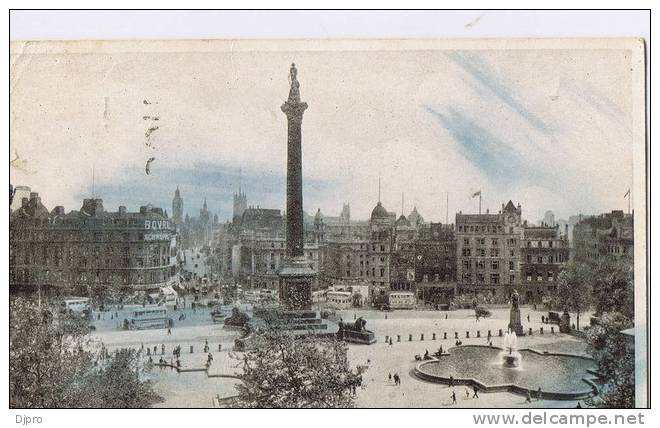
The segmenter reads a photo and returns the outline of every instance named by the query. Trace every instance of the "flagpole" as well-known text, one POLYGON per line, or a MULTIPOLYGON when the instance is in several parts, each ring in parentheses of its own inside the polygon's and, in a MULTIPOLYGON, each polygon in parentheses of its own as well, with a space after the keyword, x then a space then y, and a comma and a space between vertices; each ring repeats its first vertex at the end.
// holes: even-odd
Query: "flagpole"
POLYGON ((448 192, 446 192, 446 224, 448 224, 448 192))
POLYGON ((482 199, 481 190, 479 193, 479 213, 481 216, 481 205, 482 199))

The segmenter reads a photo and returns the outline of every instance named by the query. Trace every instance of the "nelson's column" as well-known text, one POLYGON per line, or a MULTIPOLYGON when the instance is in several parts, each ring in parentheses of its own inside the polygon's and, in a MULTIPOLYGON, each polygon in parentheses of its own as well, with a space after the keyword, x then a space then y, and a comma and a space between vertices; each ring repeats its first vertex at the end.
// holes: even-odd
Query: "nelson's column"
POLYGON ((288 100, 280 107, 287 117, 288 125, 287 166, 287 197, 286 220, 286 256, 279 274, 279 293, 281 302, 288 310, 310 310, 312 305, 311 291, 316 272, 310 267, 310 262, 305 259, 304 252, 304 236, 302 182, 302 171, 301 128, 303 115, 308 106, 306 102, 301 102, 296 67, 292 64, 290 70, 290 88, 288 100))

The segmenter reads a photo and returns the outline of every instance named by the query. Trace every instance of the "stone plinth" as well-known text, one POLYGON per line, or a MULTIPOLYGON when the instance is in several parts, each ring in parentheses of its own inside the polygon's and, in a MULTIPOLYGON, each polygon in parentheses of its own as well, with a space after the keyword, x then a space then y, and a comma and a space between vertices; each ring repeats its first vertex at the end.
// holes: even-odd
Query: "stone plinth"
POLYGON ((521 318, 520 309, 511 307, 510 312, 510 321, 508 327, 509 330, 515 332, 517 336, 524 336, 523 327, 521 323, 521 318))
POLYGON ((570 315, 567 313, 569 312, 565 312, 561 315, 559 323, 559 329, 560 333, 569 333, 571 332, 571 328, 570 315))
POLYGON ((312 306, 312 285, 316 276, 316 272, 311 268, 310 263, 304 256, 299 257, 287 257, 284 261, 283 265, 279 273, 279 295, 280 301, 285 308, 289 310, 310 310, 312 306))

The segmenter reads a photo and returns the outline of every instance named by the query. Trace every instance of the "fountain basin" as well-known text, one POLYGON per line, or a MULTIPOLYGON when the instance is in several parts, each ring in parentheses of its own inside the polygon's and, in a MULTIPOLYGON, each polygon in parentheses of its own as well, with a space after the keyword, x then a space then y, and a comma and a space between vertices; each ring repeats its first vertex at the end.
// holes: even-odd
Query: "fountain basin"
POLYGON ((520 354, 517 352, 513 353, 503 353, 501 357, 502 363, 504 367, 511 368, 515 368, 520 366, 520 362, 521 358, 520 354))
POLYGON ((594 376, 588 371, 596 369, 596 363, 590 358, 576 355, 543 353, 528 349, 517 350, 521 357, 517 359, 518 365, 522 360, 522 366, 507 367, 503 365, 503 354, 509 355, 509 351, 496 347, 473 345, 466 345, 448 349, 448 356, 420 363, 415 369, 415 375, 421 379, 433 382, 448 384, 451 376, 455 385, 466 385, 475 386, 486 392, 498 392, 507 391, 525 395, 530 392, 533 397, 540 387, 543 399, 568 400, 584 399, 597 393, 598 389, 594 382, 594 376))

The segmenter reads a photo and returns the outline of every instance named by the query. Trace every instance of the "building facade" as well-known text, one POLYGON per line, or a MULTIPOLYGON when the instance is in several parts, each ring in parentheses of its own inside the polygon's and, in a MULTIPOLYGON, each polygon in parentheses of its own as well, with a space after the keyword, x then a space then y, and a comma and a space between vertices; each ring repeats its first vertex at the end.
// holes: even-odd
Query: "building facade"
POLYGON ((124 206, 114 213, 105 211, 101 199, 85 199, 80 210, 65 213, 62 206, 55 207, 50 213, 43 205, 38 193, 31 193, 29 198, 23 198, 21 207, 12 213, 10 221, 10 289, 35 289, 39 287, 52 287, 86 292, 95 287, 114 287, 142 290, 153 290, 172 284, 177 279, 175 227, 165 215, 162 209, 149 205, 141 207, 139 212, 128 212, 124 206))
POLYGON ((522 211, 520 205, 514 206, 510 200, 498 214, 456 214, 456 241, 458 294, 472 295, 483 301, 491 303, 506 302, 514 289, 520 284, 520 241, 522 234, 523 224, 521 218, 522 211))
POLYGON ((630 214, 625 214, 621 211, 612 211, 612 212, 590 217, 581 217, 578 223, 573 228, 573 256, 576 261, 588 263, 597 263, 607 257, 632 260, 634 249, 634 216, 630 214))
POLYGON ((521 266, 520 271, 521 277, 519 293, 525 302, 540 303, 555 292, 557 287, 557 277, 569 260, 570 252, 568 236, 560 233, 559 226, 552 226, 524 227, 521 242, 521 266))

